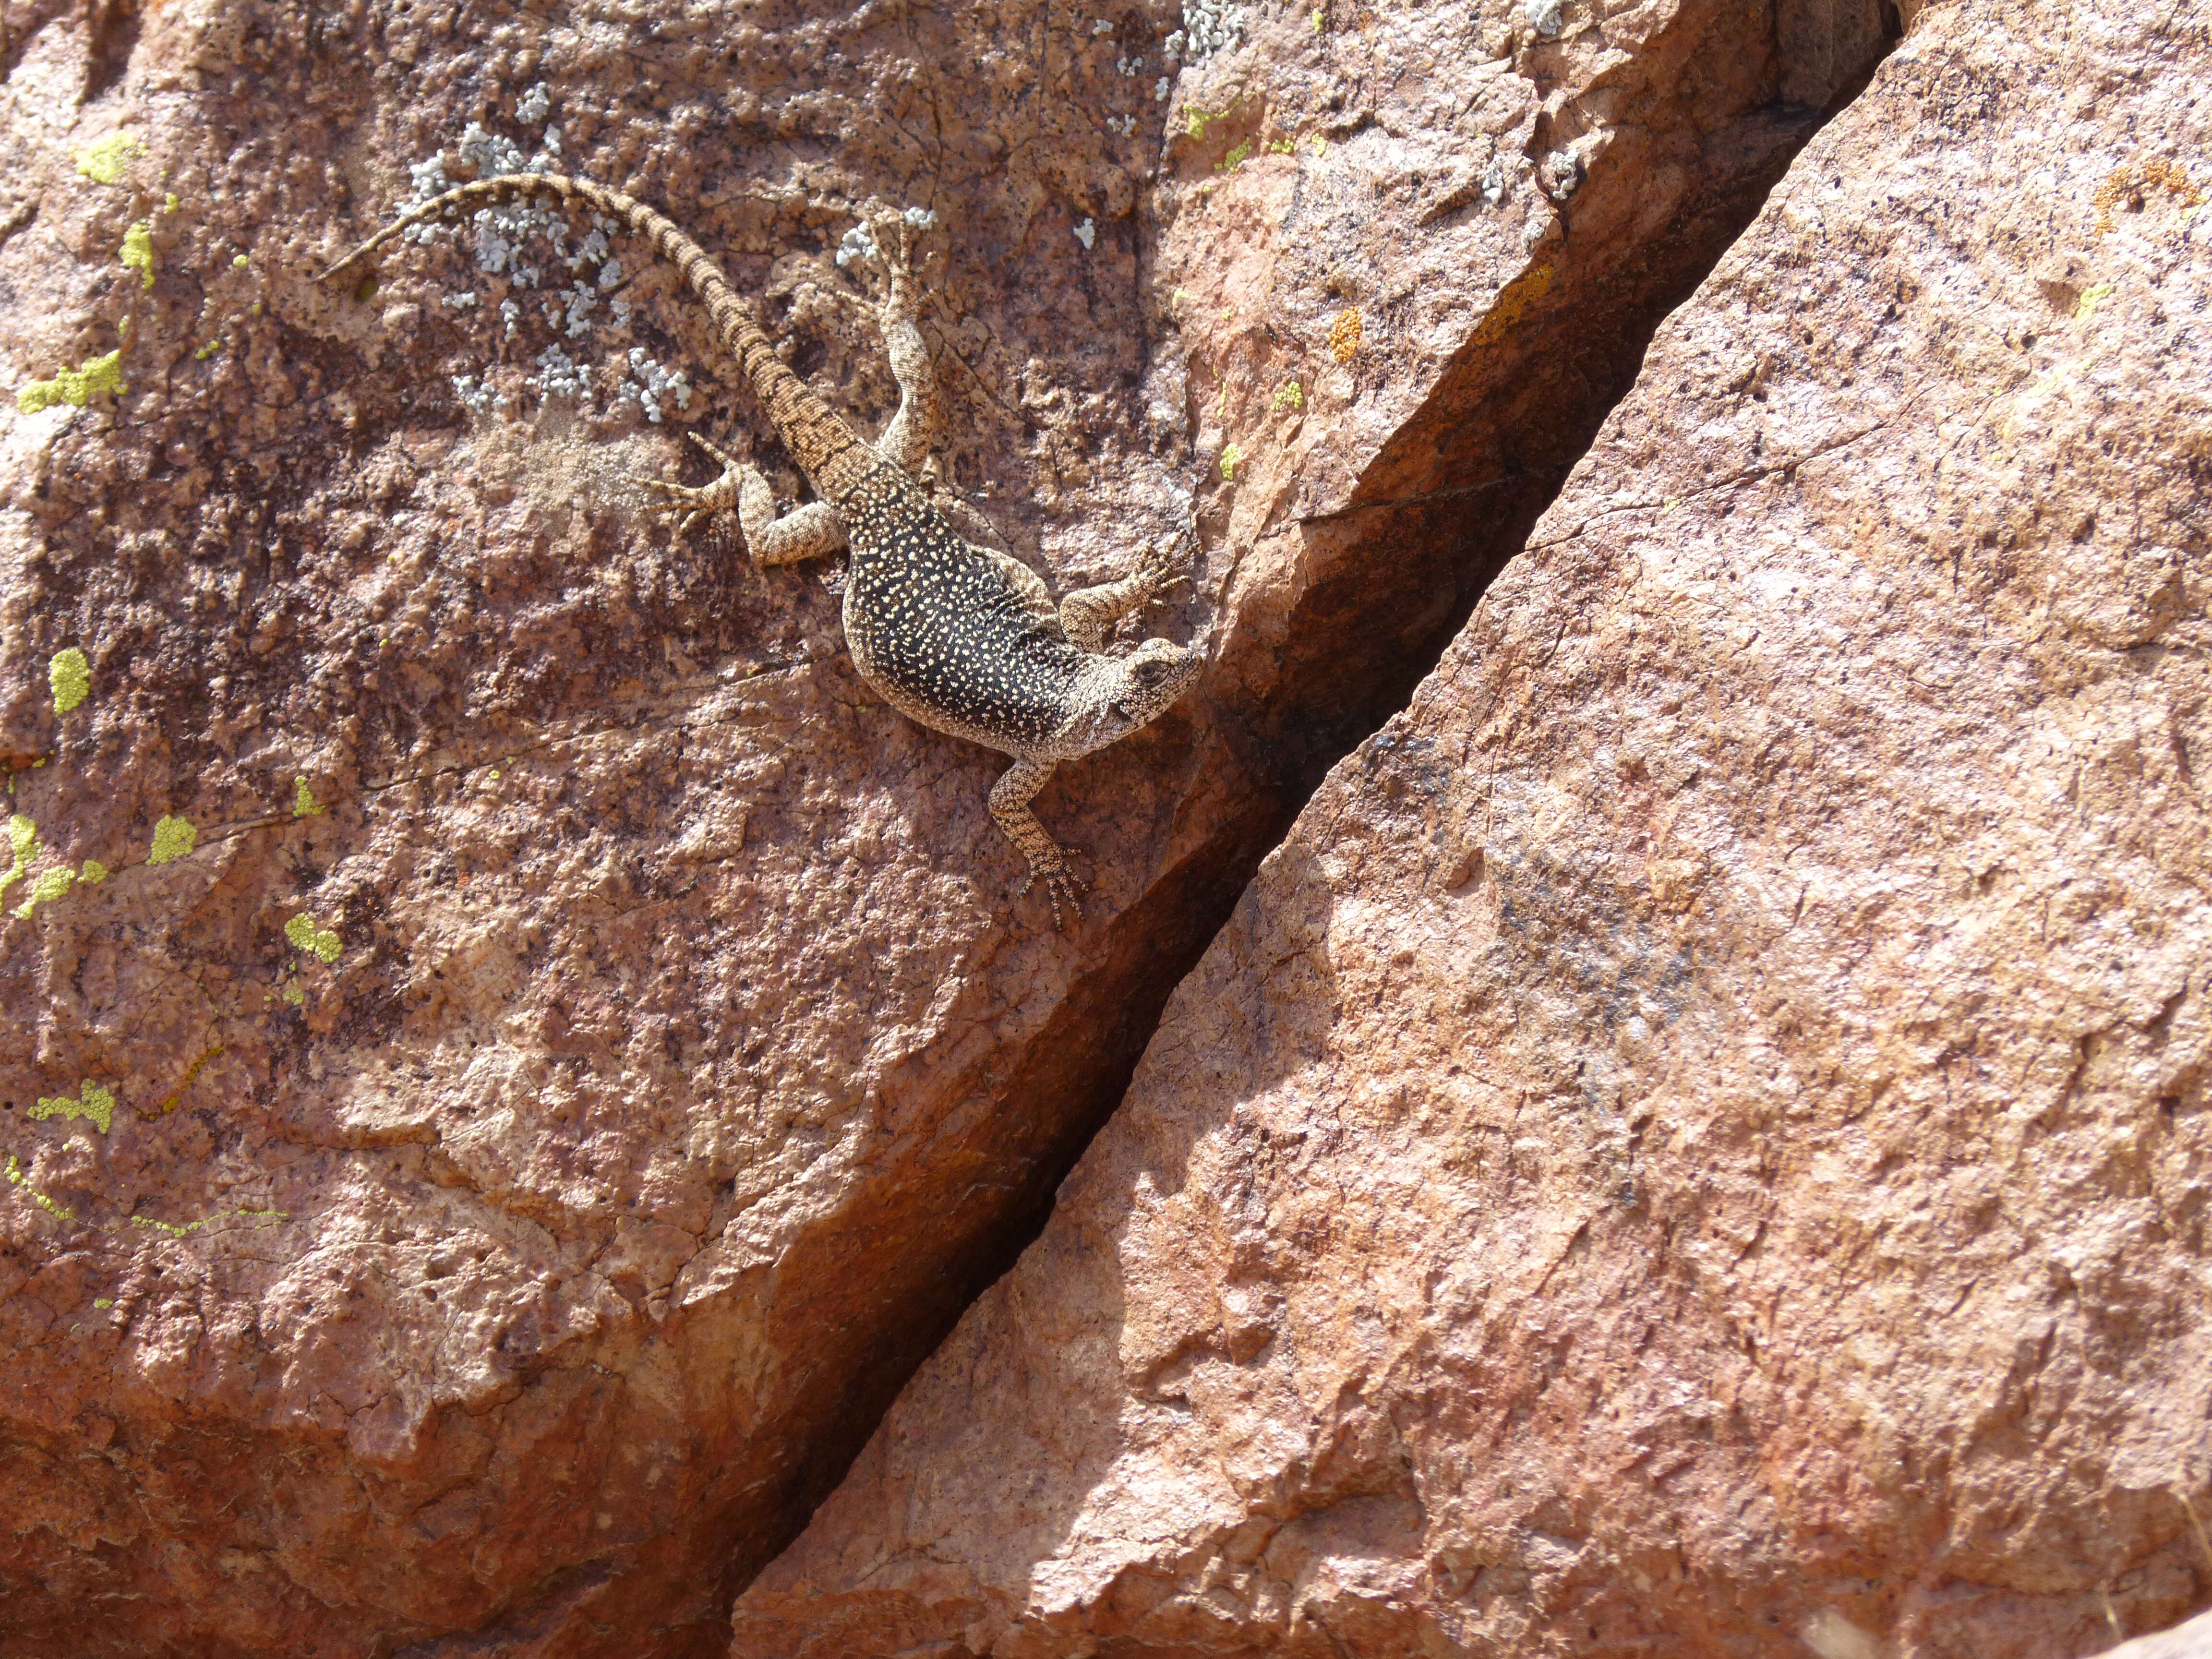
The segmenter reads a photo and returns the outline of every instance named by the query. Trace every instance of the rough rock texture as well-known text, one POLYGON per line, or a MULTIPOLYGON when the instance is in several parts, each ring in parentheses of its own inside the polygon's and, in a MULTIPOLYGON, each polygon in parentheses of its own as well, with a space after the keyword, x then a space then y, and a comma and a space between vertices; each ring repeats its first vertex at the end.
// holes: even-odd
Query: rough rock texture
POLYGON ((0 731, 15 829, 0 927, 0 1642, 9 1655, 716 1651, 732 1589, 796 1531, 914 1365, 1016 1247, 1124 1079, 1159 1007, 1314 776, 1406 692, 1626 384, 1655 319, 1707 268, 1789 153, 1885 44, 1879 0, 1657 0, 1608 12, 1465 0, 1385 15, 1344 3, 1264 13, 1244 46, 1159 87, 1168 8, 515 8, 228 0, 10 8, 0 109, 0 356, 21 401, 0 420, 0 731), (402 249, 374 283, 318 289, 310 273, 386 216, 431 155, 464 178, 471 121, 479 161, 549 159, 661 202, 759 293, 812 383, 864 419, 891 402, 837 196, 933 208, 950 428, 941 474, 1060 588, 1124 568, 1134 540, 1200 518, 1205 556, 1162 632, 1217 631, 1206 691, 1139 738, 1066 771, 1038 804, 1097 877, 1091 918, 1057 937, 983 808, 997 758, 916 730, 874 702, 838 649, 833 600, 804 573, 756 574, 726 540, 674 541, 622 475, 697 467, 674 427, 779 461, 668 276, 618 238, 619 276, 528 240, 521 288, 495 238, 402 249))
POLYGON ((2204 1228, 2212 1182, 2212 829, 2203 786, 2212 742, 2212 334, 2208 24, 2163 4, 1960 0, 1928 9, 1864 94, 1803 152, 1757 222, 1651 345, 1637 387, 1408 709, 1333 771, 1167 1011, 1120 1111, 1067 1181, 1048 1228, 924 1366, 804 1537, 738 1599, 738 1656, 1717 1655, 2062 1659, 2172 1624, 2212 1601, 2212 1296, 2204 1228))

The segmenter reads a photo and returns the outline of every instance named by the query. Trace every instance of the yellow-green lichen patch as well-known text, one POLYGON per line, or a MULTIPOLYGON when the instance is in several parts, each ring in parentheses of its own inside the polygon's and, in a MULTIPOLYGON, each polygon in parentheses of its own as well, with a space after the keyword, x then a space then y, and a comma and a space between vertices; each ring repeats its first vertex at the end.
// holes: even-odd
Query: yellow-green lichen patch
POLYGON ((88 884, 97 884, 105 880, 110 872, 106 867, 97 860, 88 859, 84 861, 78 880, 88 884))
POLYGON ((320 929, 310 915, 303 912, 292 917, 285 925, 284 933, 288 940, 301 950, 311 953, 326 964, 335 963, 342 951, 342 940, 337 932, 320 929))
POLYGON ((121 395, 128 391, 119 371, 120 347, 114 351, 87 360, 76 369, 63 369, 53 380, 33 382, 19 391, 17 399, 20 411, 30 415, 62 403, 84 408, 93 396, 101 394, 121 395))
POLYGON ((1300 383, 1294 379, 1289 381, 1275 393, 1272 401, 1272 408, 1277 411, 1302 410, 1304 398, 1300 383))
POLYGON ((328 809, 315 799, 304 775, 295 778, 295 793, 293 807, 293 817, 296 818, 321 814, 328 809))
POLYGON ((1220 459, 1220 471, 1224 480, 1233 480, 1236 468, 1245 458, 1245 452, 1238 446, 1233 443, 1224 447, 1220 459))
POLYGON ((2077 319, 2085 320, 2094 315, 2100 304, 2115 291, 2115 285, 2109 282, 2094 285, 2082 293, 2077 303, 2075 315, 2077 319))
POLYGON ((103 1134, 109 1131, 116 1102, 112 1092, 88 1078, 82 1085, 81 1099, 66 1097, 42 1098, 25 1113, 29 1119, 40 1120, 58 1116, 71 1121, 80 1118, 87 1119, 103 1134))
POLYGON ((241 253, 234 257, 232 263, 234 268, 247 268, 250 264, 250 256, 241 253))
POLYGON ((20 1188, 42 1209, 61 1219, 70 1220, 76 1218, 72 1212, 29 1184, 19 1158, 11 1152, 0 1165, 0 1177, 20 1188))
POLYGON ((178 195, 173 191, 167 193, 162 211, 167 213, 175 213, 180 210, 180 203, 178 195))
POLYGON ((120 131, 80 149, 76 155, 77 172, 100 184, 112 185, 122 184, 131 160, 144 151, 143 143, 127 131, 120 131))
POLYGON ((103 1298, 94 1298, 93 1304, 95 1310, 105 1310, 113 1309, 116 1300, 111 1297, 103 1298))
POLYGON ((204 362, 225 348, 226 342, 218 337, 208 341, 194 353, 195 361, 204 362))
POLYGON ((54 710, 58 714, 67 714, 82 704, 88 695, 91 681, 88 660, 81 647, 70 647, 54 654, 49 663, 49 680, 54 710))
POLYGON ((16 814, 9 817, 7 832, 12 857, 11 867, 0 878, 0 895, 4 895, 8 888, 25 875, 40 849, 35 823, 26 816, 16 814))
POLYGON ((39 906, 61 898, 77 878, 66 866, 52 866, 40 873, 33 883, 25 902, 15 910, 14 915, 20 919, 28 918, 39 906))
POLYGON ((204 1220, 179 1224, 166 1222, 153 1218, 133 1216, 130 1218, 132 1226, 159 1232, 168 1237, 179 1239, 186 1237, 206 1224, 204 1220))
POLYGON ((302 1006, 306 1000, 304 986, 295 977, 285 983, 281 994, 283 1000, 289 1006, 302 1006))
POLYGON ((155 824, 152 846, 146 861, 150 865, 164 864, 183 858, 192 851, 196 844, 197 832, 193 825, 181 817, 164 816, 155 824))
POLYGON ((150 219, 132 222, 127 228, 119 253, 120 262, 125 267, 139 270, 143 275, 143 287, 149 289, 155 285, 154 253, 150 234, 150 219))

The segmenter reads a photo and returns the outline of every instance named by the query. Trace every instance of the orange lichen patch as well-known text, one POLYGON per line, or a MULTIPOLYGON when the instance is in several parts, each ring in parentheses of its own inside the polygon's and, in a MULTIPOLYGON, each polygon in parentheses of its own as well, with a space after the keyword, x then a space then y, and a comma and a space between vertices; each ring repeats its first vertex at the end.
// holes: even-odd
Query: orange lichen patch
POLYGON ((2185 209, 2195 209, 2206 202, 2205 191, 2191 179, 2185 167, 2160 157, 2142 162, 2127 164, 2113 171, 2099 188, 2094 199, 2097 212, 2096 232, 2100 237, 2113 229, 2112 210, 2124 203, 2131 210, 2140 210, 2148 191, 2160 188, 2180 200, 2185 209))
POLYGON ((1328 343, 1333 356, 1339 363, 1348 363, 1359 349, 1364 336, 1363 319, 1358 307, 1347 307, 1339 315, 1330 331, 1328 343))
POLYGON ((1479 347, 1493 343, 1520 321, 1530 306, 1547 291, 1553 276, 1553 267, 1548 264, 1531 267, 1502 289, 1490 310, 1470 337, 1469 345, 1479 347))
POLYGON ((207 1062, 222 1052, 222 1045, 218 1043, 207 1049, 191 1062, 175 1088, 161 1102, 158 1111, 165 1115, 174 1110, 179 1103, 183 1093, 191 1085, 207 1062))

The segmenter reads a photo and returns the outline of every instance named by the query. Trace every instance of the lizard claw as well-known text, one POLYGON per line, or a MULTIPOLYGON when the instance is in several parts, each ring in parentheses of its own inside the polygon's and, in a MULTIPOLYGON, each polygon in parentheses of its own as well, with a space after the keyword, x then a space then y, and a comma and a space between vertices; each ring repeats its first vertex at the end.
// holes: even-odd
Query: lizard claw
POLYGON ((1063 863, 1051 866, 1034 866, 1017 893, 1018 897, 1027 893, 1032 884, 1042 884, 1051 907, 1055 931, 1063 927, 1061 903, 1064 899, 1076 920, 1080 921, 1082 913, 1080 896, 1088 886, 1063 863))
POLYGON ((689 437, 724 465, 722 476, 705 487, 685 486, 641 475, 632 475, 627 481, 673 498, 671 511, 682 513, 678 533, 688 536, 699 523, 736 504, 738 495, 739 464, 696 432, 686 432, 689 437))

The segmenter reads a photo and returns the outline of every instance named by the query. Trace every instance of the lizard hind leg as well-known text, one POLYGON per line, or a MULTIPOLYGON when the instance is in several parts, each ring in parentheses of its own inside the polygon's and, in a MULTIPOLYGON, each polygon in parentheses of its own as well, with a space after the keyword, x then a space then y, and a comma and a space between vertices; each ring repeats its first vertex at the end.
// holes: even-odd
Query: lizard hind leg
POLYGON ((876 447, 878 453, 910 474, 918 473, 928 457, 939 421, 939 397, 933 366, 917 322, 920 294, 916 263, 912 254, 912 225, 904 215, 885 213, 871 219, 868 228, 887 275, 887 289, 878 311, 879 328, 895 378, 901 389, 901 404, 876 447))
POLYGON ((671 510, 684 513, 680 531, 687 534, 703 519, 734 507, 750 551, 761 566, 795 562, 833 554, 847 546, 846 527, 833 506, 824 501, 810 503, 777 518, 773 489, 757 469, 736 461, 694 432, 691 438, 724 465, 722 474, 708 485, 696 488, 672 484, 647 477, 635 481, 672 497, 671 510))

